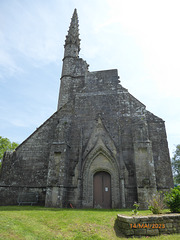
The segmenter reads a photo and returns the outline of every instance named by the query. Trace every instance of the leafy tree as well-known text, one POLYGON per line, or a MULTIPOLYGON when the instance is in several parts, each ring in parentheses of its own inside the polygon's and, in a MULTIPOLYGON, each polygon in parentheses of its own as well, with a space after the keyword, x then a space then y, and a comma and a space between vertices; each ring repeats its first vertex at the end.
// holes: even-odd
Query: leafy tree
POLYGON ((180 184, 180 145, 179 143, 176 147, 176 149, 174 153, 174 155, 172 159, 172 165, 174 180, 175 184, 180 184))
POLYGON ((0 136, 0 168, 1 166, 1 161, 3 157, 4 152, 7 151, 11 151, 15 149, 19 144, 15 142, 11 142, 8 138, 4 138, 0 136))
POLYGON ((178 186, 176 187, 170 190, 172 191, 165 193, 165 201, 166 205, 170 208, 170 211, 176 213, 180 213, 180 186, 178 186))

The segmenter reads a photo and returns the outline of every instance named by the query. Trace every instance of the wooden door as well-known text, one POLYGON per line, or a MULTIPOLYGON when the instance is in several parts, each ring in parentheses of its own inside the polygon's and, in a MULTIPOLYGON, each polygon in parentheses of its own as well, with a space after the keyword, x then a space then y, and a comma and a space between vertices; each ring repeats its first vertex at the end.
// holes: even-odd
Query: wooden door
POLYGON ((94 204, 94 208, 111 208, 111 177, 109 173, 105 172, 98 172, 94 174, 93 190, 94 196, 93 195, 94 204))

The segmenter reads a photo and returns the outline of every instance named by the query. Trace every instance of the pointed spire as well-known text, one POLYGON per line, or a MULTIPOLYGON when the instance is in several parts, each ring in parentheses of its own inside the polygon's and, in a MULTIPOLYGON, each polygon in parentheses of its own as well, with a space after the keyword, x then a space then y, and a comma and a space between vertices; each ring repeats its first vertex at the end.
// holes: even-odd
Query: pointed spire
POLYGON ((69 44, 74 44, 78 47, 78 51, 80 51, 80 45, 79 32, 79 28, 77 10, 75 9, 72 17, 68 33, 67 37, 66 35, 65 46, 67 46, 69 44))

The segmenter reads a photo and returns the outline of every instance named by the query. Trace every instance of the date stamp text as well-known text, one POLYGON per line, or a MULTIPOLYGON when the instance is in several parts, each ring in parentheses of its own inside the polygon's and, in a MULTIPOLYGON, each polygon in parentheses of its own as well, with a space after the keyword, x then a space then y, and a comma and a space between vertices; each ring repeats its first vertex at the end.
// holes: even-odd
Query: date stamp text
POLYGON ((158 229, 162 229, 160 228, 164 229, 165 228, 165 224, 150 223, 138 223, 136 224, 130 224, 130 226, 132 229, 141 228, 158 229))

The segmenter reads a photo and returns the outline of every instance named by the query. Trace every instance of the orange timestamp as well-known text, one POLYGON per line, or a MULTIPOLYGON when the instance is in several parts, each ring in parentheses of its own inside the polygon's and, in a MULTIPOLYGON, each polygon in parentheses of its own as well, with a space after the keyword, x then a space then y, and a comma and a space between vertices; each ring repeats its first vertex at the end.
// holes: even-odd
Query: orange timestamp
POLYGON ((150 223, 139 223, 137 224, 130 224, 130 227, 134 229, 137 228, 147 228, 156 229, 160 229, 163 228, 161 229, 165 228, 165 224, 150 223))

